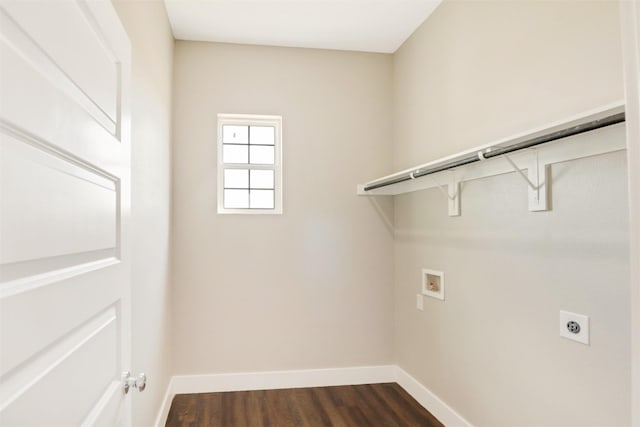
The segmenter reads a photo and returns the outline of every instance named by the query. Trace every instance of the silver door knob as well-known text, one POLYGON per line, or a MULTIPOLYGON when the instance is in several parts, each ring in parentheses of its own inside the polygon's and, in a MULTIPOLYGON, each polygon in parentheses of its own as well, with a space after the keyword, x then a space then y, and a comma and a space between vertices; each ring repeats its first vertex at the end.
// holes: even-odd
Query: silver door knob
POLYGON ((137 377, 132 376, 129 371, 123 371, 122 376, 123 390, 126 395, 128 393, 130 388, 137 388, 141 393, 146 387, 146 374, 142 373, 138 374, 137 377))

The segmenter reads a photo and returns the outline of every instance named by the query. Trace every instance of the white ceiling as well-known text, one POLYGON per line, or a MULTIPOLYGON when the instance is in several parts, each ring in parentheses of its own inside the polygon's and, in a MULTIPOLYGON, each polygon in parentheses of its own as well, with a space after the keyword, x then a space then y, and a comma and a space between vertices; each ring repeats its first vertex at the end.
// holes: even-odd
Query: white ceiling
POLYGON ((280 46, 362 51, 390 53, 394 52, 432 12, 442 0, 164 0, 175 39, 280 46))

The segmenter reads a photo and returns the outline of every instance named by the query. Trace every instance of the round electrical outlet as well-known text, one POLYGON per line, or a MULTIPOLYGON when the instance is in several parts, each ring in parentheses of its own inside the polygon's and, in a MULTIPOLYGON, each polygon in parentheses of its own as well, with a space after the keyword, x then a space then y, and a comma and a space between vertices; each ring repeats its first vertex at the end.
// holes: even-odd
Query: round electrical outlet
POLYGON ((589 322, 589 317, 585 315, 564 311, 561 310, 559 318, 559 328, 560 336, 589 346, 590 339, 589 332, 590 327, 589 322))
POLYGON ((581 328, 579 323, 574 321, 569 321, 567 324, 567 330, 572 333, 574 334, 578 334, 579 333, 581 328))

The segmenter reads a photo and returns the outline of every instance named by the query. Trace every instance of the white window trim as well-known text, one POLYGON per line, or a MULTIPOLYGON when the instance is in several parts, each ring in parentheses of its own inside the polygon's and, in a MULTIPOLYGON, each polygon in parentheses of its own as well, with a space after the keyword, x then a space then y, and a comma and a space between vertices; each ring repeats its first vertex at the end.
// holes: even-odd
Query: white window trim
POLYGON ((277 214, 282 214, 283 210, 282 149, 282 117, 273 115, 224 114, 218 114, 217 119, 217 210, 218 214, 249 214, 254 215, 266 214, 270 215, 277 214), (266 125, 275 127, 275 156, 273 168, 269 165, 224 164, 223 161, 222 125, 266 125), (225 168, 274 170, 274 209, 253 209, 249 208, 235 209, 228 209, 224 207, 224 170, 225 168))

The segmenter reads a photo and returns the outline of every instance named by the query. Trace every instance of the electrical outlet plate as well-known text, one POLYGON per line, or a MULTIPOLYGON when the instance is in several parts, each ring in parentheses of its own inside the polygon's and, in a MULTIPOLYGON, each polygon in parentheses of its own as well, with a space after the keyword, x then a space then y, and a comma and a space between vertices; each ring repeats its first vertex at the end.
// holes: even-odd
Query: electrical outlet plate
POLYGON ((444 284, 445 286, 444 277, 444 272, 428 269, 422 269, 422 293, 423 295, 442 300, 444 300, 444 284))
POLYGON ((423 311, 424 310, 423 301, 423 295, 421 294, 417 294, 416 297, 416 306, 417 310, 423 311))
POLYGON ((588 345, 590 341, 589 326, 589 317, 585 315, 564 311, 560 311, 560 336, 569 339, 588 345))

